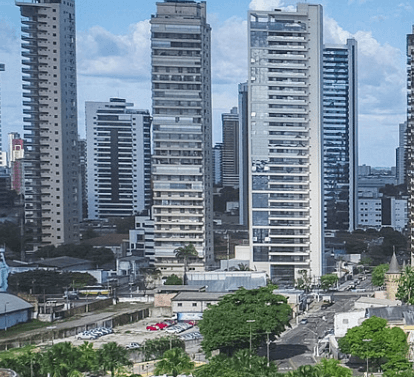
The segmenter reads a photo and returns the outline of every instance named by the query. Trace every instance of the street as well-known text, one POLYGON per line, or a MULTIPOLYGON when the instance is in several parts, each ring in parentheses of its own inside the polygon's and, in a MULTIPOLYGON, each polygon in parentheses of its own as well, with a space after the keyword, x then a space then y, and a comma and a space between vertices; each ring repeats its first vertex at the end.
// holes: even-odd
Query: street
MULTIPOLYGON (((323 346, 320 342, 334 327, 334 317, 335 313, 345 312, 349 311, 353 308, 355 300, 362 296, 368 295, 368 292, 358 292, 344 291, 342 290, 354 281, 351 281, 342 285, 339 291, 329 292, 326 294, 333 294, 334 304, 328 305, 321 301, 312 303, 309 310, 299 318, 299 320, 306 319, 309 321, 305 324, 300 324, 296 325, 292 322, 292 328, 283 333, 275 342, 270 344, 270 360, 275 361, 278 365, 280 371, 286 371, 295 369, 302 365, 313 364, 317 362, 316 346, 319 345, 319 356, 322 352, 323 346), (320 309, 323 305, 324 309, 320 309)), ((362 290, 372 290, 370 280, 364 280, 356 287, 362 290)), ((260 355, 266 355, 266 347, 260 349, 260 355)))

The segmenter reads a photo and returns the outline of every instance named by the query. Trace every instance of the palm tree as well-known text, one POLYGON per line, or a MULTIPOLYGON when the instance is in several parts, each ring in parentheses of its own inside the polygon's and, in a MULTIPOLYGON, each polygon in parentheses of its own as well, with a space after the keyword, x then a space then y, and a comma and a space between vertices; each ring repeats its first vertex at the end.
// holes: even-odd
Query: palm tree
POLYGON ((163 358, 157 363, 154 374, 158 376, 158 375, 169 374, 175 377, 179 374, 189 374, 194 367, 194 362, 191 361, 190 357, 186 354, 184 350, 180 348, 174 348, 167 351, 163 354, 163 358))
POLYGON ((78 367, 81 372, 95 372, 98 370, 99 366, 97 358, 97 351, 93 347, 93 343, 85 341, 85 342, 77 348, 80 354, 78 361, 78 367))
POLYGON ((110 342, 103 345, 98 351, 98 360, 100 364, 103 371, 111 371, 111 376, 114 377, 116 370, 124 366, 131 366, 132 362, 127 358, 128 352, 125 348, 119 345, 115 342, 110 342))
POLYGON ((252 271, 249 266, 248 264, 239 263, 237 268, 235 268, 235 271, 252 271))
POLYGON ((192 243, 189 243, 188 245, 181 247, 178 248, 174 250, 175 256, 180 259, 183 258, 184 260, 184 270, 183 283, 185 286, 186 282, 186 275, 188 263, 188 258, 191 257, 197 257, 198 253, 196 249, 192 243))

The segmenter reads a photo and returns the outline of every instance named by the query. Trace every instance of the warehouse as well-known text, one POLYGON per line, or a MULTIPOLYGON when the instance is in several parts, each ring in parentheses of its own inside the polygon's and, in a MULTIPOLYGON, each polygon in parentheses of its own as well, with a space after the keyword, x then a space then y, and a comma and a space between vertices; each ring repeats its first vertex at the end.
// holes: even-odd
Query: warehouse
POLYGON ((18 297, 4 292, 0 292, 0 330, 6 330, 11 327, 17 324, 27 322, 31 320, 33 307, 31 304, 22 299, 18 297))

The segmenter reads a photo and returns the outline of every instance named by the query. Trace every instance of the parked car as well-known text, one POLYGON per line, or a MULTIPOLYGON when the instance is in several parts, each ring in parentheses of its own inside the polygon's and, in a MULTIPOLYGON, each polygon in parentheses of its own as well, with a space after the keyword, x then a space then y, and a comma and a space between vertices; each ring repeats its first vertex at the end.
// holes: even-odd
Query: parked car
POLYGON ((141 345, 140 344, 135 342, 132 342, 128 344, 124 347, 127 349, 136 349, 141 347, 141 345))
POLYGON ((165 323, 161 322, 154 325, 156 326, 161 330, 162 330, 168 327, 169 325, 165 323))
POLYGON ((308 319, 302 319, 300 322, 300 324, 307 324, 308 323, 308 319))
POLYGON ((159 327, 155 325, 150 325, 146 327, 146 330, 150 331, 154 331, 159 330, 159 327))

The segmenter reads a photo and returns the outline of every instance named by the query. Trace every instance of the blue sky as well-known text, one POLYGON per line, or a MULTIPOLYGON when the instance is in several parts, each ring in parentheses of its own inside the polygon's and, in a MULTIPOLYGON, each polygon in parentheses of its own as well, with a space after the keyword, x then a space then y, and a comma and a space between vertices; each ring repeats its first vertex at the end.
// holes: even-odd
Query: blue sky
MULTIPOLYGON (((414 5, 412 0, 325 0, 318 2, 324 6, 324 38, 326 43, 344 43, 349 36, 357 38, 359 49, 359 162, 375 166, 390 166, 395 164, 395 149, 398 143, 398 124, 406 119, 406 35, 411 32, 414 21, 414 5)), ((77 25, 78 91, 79 133, 84 137, 84 101, 104 101, 113 96, 124 97, 133 102, 137 108, 151 109, 149 19, 156 11, 155 0, 78 0, 76 6, 77 25)), ((212 74, 214 141, 220 140, 220 116, 237 104, 237 84, 246 80, 247 71, 246 18, 248 9, 264 9, 297 5, 295 0, 207 0, 208 20, 212 27, 212 74)), ((0 0, 0 62, 6 64, 6 72, 0 73, 0 81, 2 100, 2 123, 4 147, 7 132, 22 131, 20 53, 20 13, 13 0, 0 0)))

